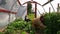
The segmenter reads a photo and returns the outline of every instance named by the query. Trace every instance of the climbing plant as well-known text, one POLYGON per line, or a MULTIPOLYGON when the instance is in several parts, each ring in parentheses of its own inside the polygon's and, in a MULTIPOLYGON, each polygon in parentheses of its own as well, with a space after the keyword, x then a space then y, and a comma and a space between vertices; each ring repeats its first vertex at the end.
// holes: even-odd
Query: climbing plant
POLYGON ((28 3, 27 10, 28 10, 28 14, 30 14, 32 9, 32 4, 30 3, 28 3))
POLYGON ((30 18, 32 20, 34 17, 34 13, 32 11, 32 4, 30 3, 29 2, 27 7, 28 13, 29 20, 30 18))

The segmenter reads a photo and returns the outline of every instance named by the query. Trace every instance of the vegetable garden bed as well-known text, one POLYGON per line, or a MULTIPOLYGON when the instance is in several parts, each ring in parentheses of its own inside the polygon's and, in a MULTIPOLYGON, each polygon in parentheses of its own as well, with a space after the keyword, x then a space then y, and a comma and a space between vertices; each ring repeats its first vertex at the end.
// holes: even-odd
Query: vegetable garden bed
POLYGON ((31 34, 32 33, 31 26, 31 22, 27 22, 21 19, 16 19, 16 20, 9 24, 8 25, 6 29, 2 32, 0 33, 3 34, 29 34, 27 33, 31 34))
MULTIPOLYGON (((32 22, 31 21, 27 22, 21 19, 16 19, 16 20, 9 24, 6 29, 2 32, 0 32, 0 34, 35 34, 35 30, 32 30, 32 22)), ((52 12, 53 13, 48 13, 44 14, 44 22, 47 27, 44 29, 44 34, 60 34, 60 13, 52 12)))

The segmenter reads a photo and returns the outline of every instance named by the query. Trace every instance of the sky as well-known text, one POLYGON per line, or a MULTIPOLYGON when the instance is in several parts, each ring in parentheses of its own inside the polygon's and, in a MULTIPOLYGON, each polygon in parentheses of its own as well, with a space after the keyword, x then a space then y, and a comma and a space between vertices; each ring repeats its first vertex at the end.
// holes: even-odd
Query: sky
MULTIPOLYGON (((46 12, 49 12, 49 7, 51 7, 51 13, 53 11, 52 7, 49 2, 47 5, 43 6, 43 8, 41 7, 42 6, 37 5, 37 9, 41 12, 39 13, 43 13, 45 11, 43 9, 44 8, 46 12)), ((57 10, 57 4, 59 3, 60 5, 60 0, 54 0, 51 2, 55 10, 56 12, 57 10)), ((49 0, 33 0, 41 4, 42 5, 48 1, 49 0)), ((20 1, 22 5, 25 1, 26 2, 31 0, 20 0, 20 1)), ((33 7, 34 9, 34 5, 33 3, 33 7)))

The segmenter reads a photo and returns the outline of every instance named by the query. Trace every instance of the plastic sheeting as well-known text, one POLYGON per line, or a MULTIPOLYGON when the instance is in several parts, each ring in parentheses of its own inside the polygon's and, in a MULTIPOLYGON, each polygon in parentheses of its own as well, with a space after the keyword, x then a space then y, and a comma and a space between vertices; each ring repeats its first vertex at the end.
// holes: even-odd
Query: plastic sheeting
MULTIPOLYGON (((0 2, 1 2, 0 5, 0 9, 5 9, 11 11, 12 11, 12 9, 15 4, 13 4, 17 2, 17 0, 6 0, 2 1, 2 0, 0 2), (6 3, 3 3, 4 2, 6 3)), ((0 12, 0 28, 6 26, 9 22, 9 14, 7 13, 0 12)), ((13 21, 15 18, 15 14, 10 14, 10 21, 13 21)))
POLYGON ((10 11, 17 12, 17 15, 15 17, 15 14, 10 14, 10 20, 9 18, 9 14, 7 13, 0 12, 0 28, 1 28, 7 25, 8 23, 9 25, 9 19, 10 21, 10 22, 15 20, 16 17, 17 16, 24 18, 24 17, 26 14, 25 10, 26 12, 26 7, 24 6, 20 6, 17 1, 18 0, 7 0, 3 1, 7 3, 4 4, 1 4, 0 7, 0 9, 6 9, 10 11))
POLYGON ((1 5, 0 6, 6 9, 10 10, 11 8, 14 4, 15 2, 16 4, 17 0, 6 0, 1 2, 1 5), (5 4, 2 3, 3 2, 5 2, 5 4))
MULTIPOLYGON (((39 2, 37 3, 43 4, 49 1, 47 0, 32 0, 37 2, 39 2)), ((20 0, 21 4, 22 4, 28 1, 32 1, 30 0, 20 0)))
POLYGON ((17 17, 19 18, 19 17, 22 17, 23 15, 26 15, 27 13, 25 13, 26 11, 27 10, 25 6, 20 6, 17 13, 17 17), (24 13, 25 13, 25 14, 24 13))
MULTIPOLYGON (((8 23, 9 25, 9 15, 6 13, 0 13, 0 28, 6 26, 8 23)), ((10 19, 12 22, 15 18, 14 15, 11 14, 10 19)))

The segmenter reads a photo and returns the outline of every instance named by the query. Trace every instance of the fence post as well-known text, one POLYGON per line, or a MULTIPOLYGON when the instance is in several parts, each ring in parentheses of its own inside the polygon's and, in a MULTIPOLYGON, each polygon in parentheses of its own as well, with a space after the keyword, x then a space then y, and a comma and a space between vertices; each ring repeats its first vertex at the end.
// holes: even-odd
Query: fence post
POLYGON ((35 19, 37 16, 37 3, 35 3, 35 19))
POLYGON ((16 20, 17 18, 16 13, 15 15, 16 20))
POLYGON ((9 17, 8 21, 9 21, 10 24, 10 15, 11 17, 10 13, 8 13, 9 17))
POLYGON ((49 9, 49 13, 50 15, 51 8, 50 6, 49 9))
POLYGON ((57 8, 57 13, 59 13, 59 2, 57 8))
POLYGON ((27 5, 27 14, 25 15, 28 15, 28 2, 27 5))

